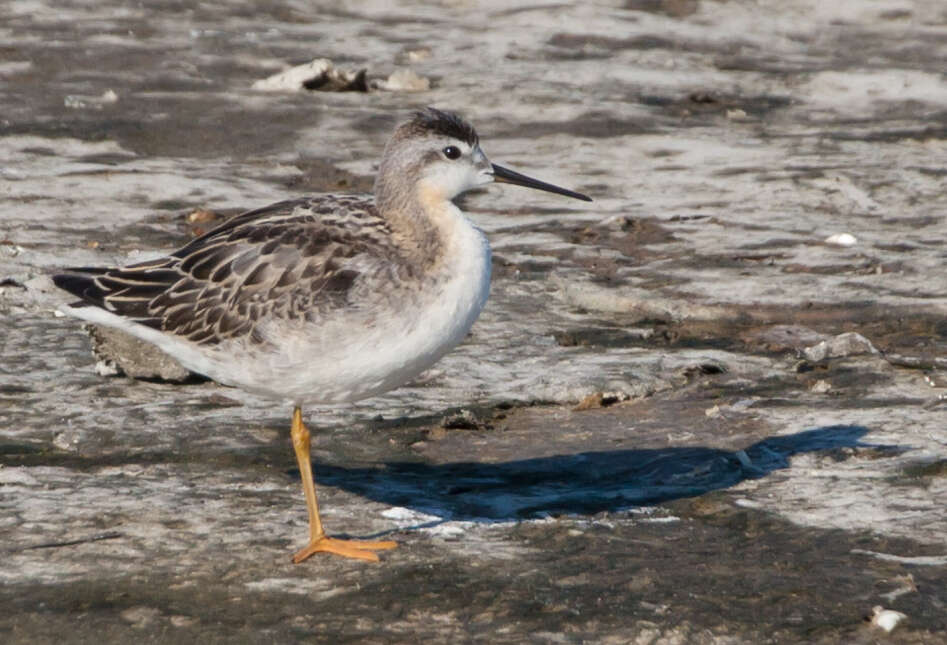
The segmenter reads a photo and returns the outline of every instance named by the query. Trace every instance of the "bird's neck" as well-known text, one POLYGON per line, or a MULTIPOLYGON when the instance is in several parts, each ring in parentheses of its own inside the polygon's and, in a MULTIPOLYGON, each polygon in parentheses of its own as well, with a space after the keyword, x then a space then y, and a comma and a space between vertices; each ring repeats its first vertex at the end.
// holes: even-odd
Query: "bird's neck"
POLYGON ((392 238, 408 257, 415 258, 421 266, 429 267, 439 264, 450 246, 457 227, 458 211, 440 190, 424 181, 405 186, 401 183, 395 188, 380 177, 375 181, 375 198, 378 211, 391 227, 392 238))

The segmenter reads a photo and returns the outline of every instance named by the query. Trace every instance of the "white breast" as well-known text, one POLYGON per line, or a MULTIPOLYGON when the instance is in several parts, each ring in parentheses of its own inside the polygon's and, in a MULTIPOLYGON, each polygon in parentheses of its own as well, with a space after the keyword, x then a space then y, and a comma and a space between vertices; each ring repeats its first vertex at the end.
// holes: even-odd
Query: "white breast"
MULTIPOLYGON (((333 321, 322 321, 318 327, 292 332, 283 327, 277 332, 263 335, 280 341, 280 352, 233 360, 233 352, 241 352, 240 348, 226 348, 231 368, 236 363, 253 367, 243 375, 210 373, 211 377, 272 398, 286 399, 295 406, 353 401, 376 395, 403 385, 431 366, 465 338, 486 302, 490 289, 491 251, 485 236, 452 204, 448 202, 444 258, 433 275, 425 277, 427 284, 417 285, 412 298, 371 311, 369 305, 363 310, 333 321)), ((378 289, 387 289, 390 285, 379 284, 378 289)))
POLYGON ((269 343, 262 345, 239 338, 210 347, 195 345, 185 340, 133 322, 98 307, 64 308, 70 314, 97 323, 118 327, 159 346, 188 368, 221 382, 295 405, 327 404, 359 400, 399 387, 432 365, 465 338, 487 300, 490 286, 491 252, 485 236, 451 202, 444 202, 437 219, 445 250, 435 270, 423 278, 425 282, 411 285, 371 284, 365 287, 382 293, 407 294, 403 297, 372 299, 314 323, 274 321, 271 328, 260 330, 269 343))

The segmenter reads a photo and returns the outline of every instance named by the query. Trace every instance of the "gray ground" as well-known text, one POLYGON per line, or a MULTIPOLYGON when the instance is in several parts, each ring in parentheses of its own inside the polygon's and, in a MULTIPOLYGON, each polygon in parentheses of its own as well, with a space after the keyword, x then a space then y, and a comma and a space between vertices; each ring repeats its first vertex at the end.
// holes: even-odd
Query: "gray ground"
POLYGON ((659 0, 509 8, 509 2, 379 3, 344 12, 306 2, 134 3, 21 0, 0 10, 0 524, 0 639, 4 642, 496 642, 579 643, 944 642, 947 637, 947 321, 947 223, 947 8, 941 0, 737 1, 659 0), (305 511, 288 437, 289 411, 208 382, 175 383, 100 376, 79 322, 53 314, 62 298, 47 280, 53 266, 124 263, 170 250, 222 215, 306 192, 366 190, 386 136, 409 109, 429 104, 462 110, 479 127, 485 152, 501 164, 592 194, 592 205, 509 187, 494 187, 461 200, 495 244, 495 278, 492 300, 466 343, 413 385, 355 407, 308 411, 317 480, 330 532, 400 541, 376 566, 321 557, 293 567, 288 556, 306 537, 305 511), (319 56, 376 80, 407 67, 434 84, 427 92, 263 93, 252 82, 319 56), (907 615, 890 635, 867 620, 876 605, 907 615), (825 241, 838 233, 855 236, 851 246, 825 241))

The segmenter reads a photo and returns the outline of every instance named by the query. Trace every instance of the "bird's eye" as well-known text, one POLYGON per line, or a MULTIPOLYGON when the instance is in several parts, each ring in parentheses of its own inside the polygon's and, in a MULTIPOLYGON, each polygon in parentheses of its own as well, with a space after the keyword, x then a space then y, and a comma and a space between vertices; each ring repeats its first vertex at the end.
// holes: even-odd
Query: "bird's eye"
POLYGON ((453 160, 457 159, 462 155, 461 150, 457 147, 452 145, 444 148, 442 152, 448 159, 453 160))

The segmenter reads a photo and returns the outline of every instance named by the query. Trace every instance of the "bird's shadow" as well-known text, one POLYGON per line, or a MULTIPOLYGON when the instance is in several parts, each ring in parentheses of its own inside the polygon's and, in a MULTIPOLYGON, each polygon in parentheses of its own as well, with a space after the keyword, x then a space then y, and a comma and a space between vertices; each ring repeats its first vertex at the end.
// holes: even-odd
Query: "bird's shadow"
POLYGON ((845 448, 869 447, 900 452, 903 448, 861 443, 867 427, 841 425, 822 427, 793 434, 767 438, 741 450, 731 451, 702 447, 601 451, 492 463, 459 462, 442 464, 395 462, 380 468, 351 468, 320 462, 314 464, 318 480, 387 505, 405 507, 447 520, 504 521, 558 514, 591 514, 653 504, 727 488, 744 480, 764 477, 774 471, 788 467, 791 456, 809 452, 831 452, 840 459, 846 458, 845 448))

